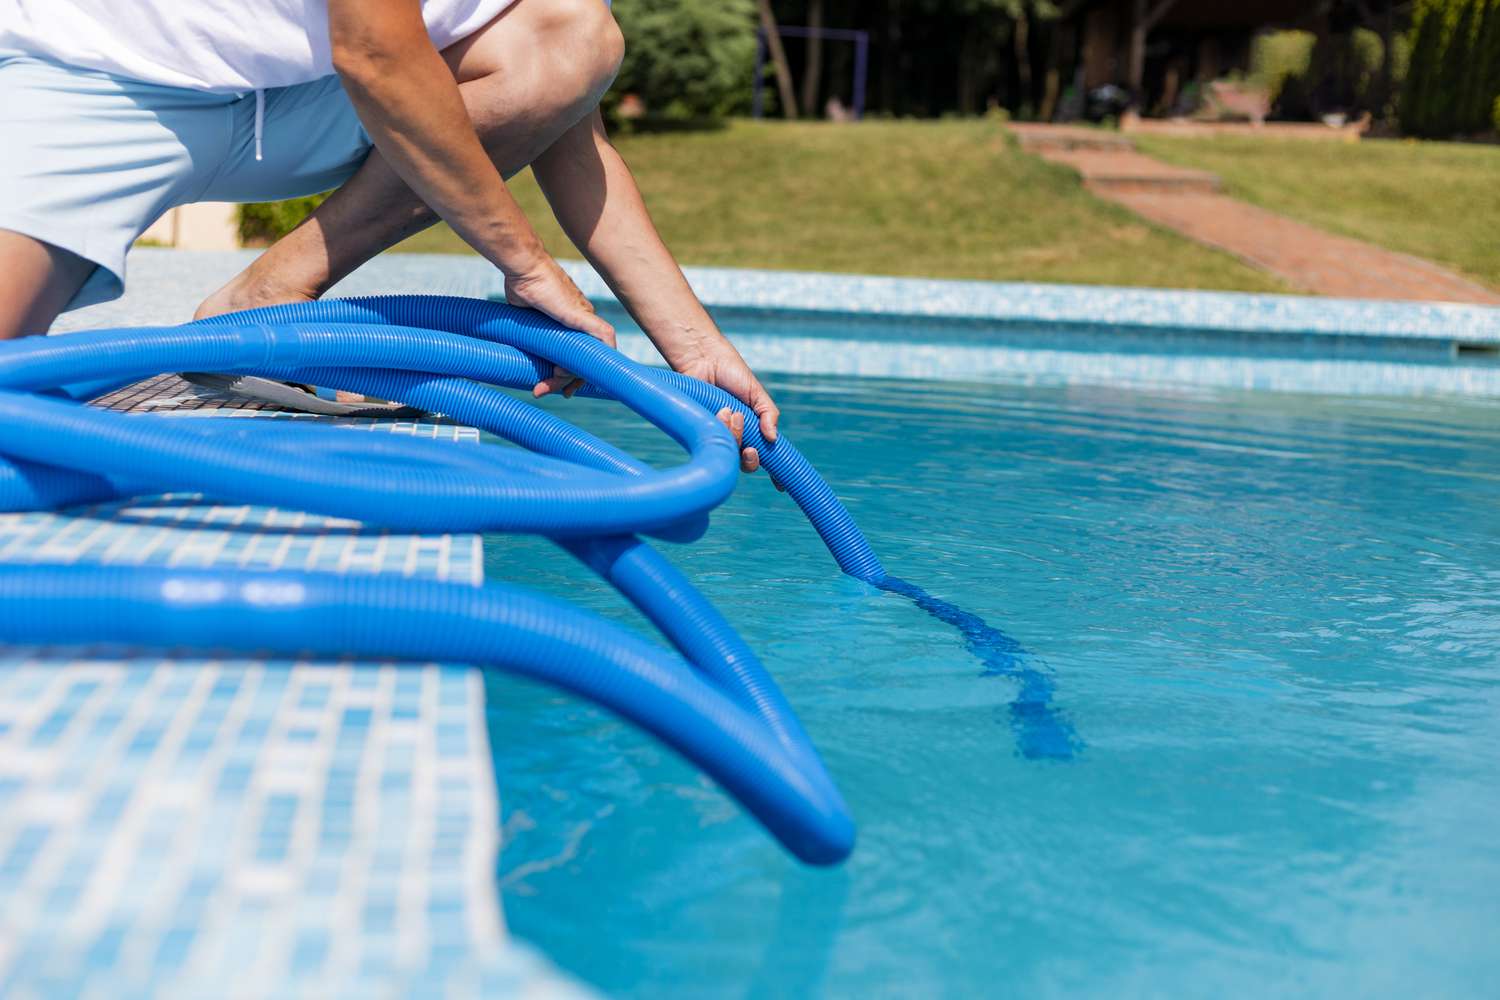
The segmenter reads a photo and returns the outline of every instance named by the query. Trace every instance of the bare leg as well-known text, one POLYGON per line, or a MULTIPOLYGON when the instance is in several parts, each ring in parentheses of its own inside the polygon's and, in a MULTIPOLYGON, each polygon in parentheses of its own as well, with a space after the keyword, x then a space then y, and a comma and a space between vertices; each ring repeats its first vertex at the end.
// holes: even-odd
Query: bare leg
MULTIPOLYGON (((521 170, 594 107, 617 69, 621 49, 617 27, 600 0, 522 0, 475 34, 444 51, 479 136, 501 172, 508 177, 521 170)), ((379 252, 433 224, 437 219, 374 149, 356 174, 304 221, 199 307, 199 317, 250 307, 314 298, 379 252)))
POLYGON ((68 251, 9 230, 0 230, 0 341, 28 334, 44 333, 91 273, 95 264, 68 251))

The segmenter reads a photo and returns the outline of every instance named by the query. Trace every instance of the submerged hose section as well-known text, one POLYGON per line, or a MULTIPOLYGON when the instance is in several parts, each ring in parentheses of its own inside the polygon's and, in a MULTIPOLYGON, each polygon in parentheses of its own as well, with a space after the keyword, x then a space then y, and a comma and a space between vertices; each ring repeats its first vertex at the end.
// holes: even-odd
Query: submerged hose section
MULTIPOLYGON (((983 675, 1012 679, 1019 687, 1008 712, 1019 752, 1029 759, 1071 759, 1082 745, 1069 720, 1053 706, 1053 682, 1046 669, 1013 638, 972 613, 933 596, 919 586, 888 574, 865 537, 827 483, 791 442, 782 438, 769 446, 760 432, 758 418, 748 406, 722 389, 673 371, 641 369, 646 375, 687 396, 712 413, 728 407, 744 416, 743 445, 757 448, 767 474, 796 501, 845 574, 910 600, 917 607, 960 633, 968 650, 981 662, 983 675)), ((441 324, 445 330, 477 337, 494 337, 493 320, 484 303, 465 299, 444 299, 444 308, 435 314, 427 312, 424 304, 434 300, 408 296, 380 296, 343 301, 329 318, 344 321, 441 324)), ((520 353, 504 385, 525 389, 550 373, 550 367, 520 353)), ((258 311, 274 322, 306 319, 309 307, 299 304, 258 311)), ((609 388, 591 381, 582 391, 586 395, 610 398, 609 388)), ((537 356, 543 353, 535 340, 517 341, 516 346, 537 356)), ((318 379, 334 373, 304 373, 301 380, 322 384, 336 384, 318 379)), ((377 391, 371 394, 423 406, 398 392, 388 394, 377 391)), ((536 324, 528 329, 546 326, 547 319, 527 314, 536 324)), ((574 435, 583 433, 565 424, 574 435)))
MULTIPOLYGON (((1013 679, 1019 687, 1010 707, 1010 720, 1020 754, 1031 759, 1071 759, 1082 745, 1070 722, 1053 706, 1053 682, 1047 671, 1016 640, 974 614, 931 595, 921 587, 888 574, 859 528, 827 483, 793 444, 783 438, 768 446, 753 410, 724 390, 688 376, 662 369, 642 368, 643 374, 689 397, 712 414, 728 406, 744 417, 743 445, 757 448, 765 471, 797 503, 846 574, 899 596, 960 633, 968 650, 981 662, 983 675, 1013 679)), ((442 299, 443 309, 429 313, 425 305, 436 300, 409 296, 380 296, 311 305, 297 304, 256 311, 273 322, 306 320, 309 310, 336 309, 325 318, 351 322, 425 323, 473 337, 493 338, 500 334, 487 303, 466 299, 442 299)), ((528 313, 527 337, 512 340, 519 349, 502 384, 512 388, 527 388, 550 373, 550 367, 536 360, 545 350, 533 331, 547 326, 547 318, 528 313)), ((299 380, 368 392, 457 416, 452 410, 419 402, 390 384, 341 382, 337 372, 301 372, 299 380)), ((589 451, 608 445, 594 439, 563 456, 589 464, 589 451)), ((585 395, 612 398, 609 389, 591 380, 582 390, 585 395)), ((525 447, 535 447, 535 441, 512 438, 525 447)), ((584 434, 560 421, 570 435, 584 434)), ((662 623, 642 607, 660 628, 662 623)), ((546 433, 548 441, 563 440, 546 433)), ((485 427, 506 437, 503 430, 485 427)))
POLYGON ((687 542, 703 534, 709 512, 729 495, 738 479, 737 448, 714 414, 727 405, 745 415, 744 445, 759 448, 763 466, 802 508, 845 573, 910 600, 959 631, 989 672, 1015 677, 1022 687, 1012 713, 1024 755, 1068 757, 1077 740, 1050 705, 1051 682, 1008 635, 888 574, 837 497, 788 439, 766 444, 753 413, 729 394, 692 378, 643 366, 537 313, 477 299, 394 296, 276 306, 173 327, 97 331, 0 345, 0 510, 36 510, 145 493, 196 491, 218 500, 288 506, 407 531, 526 531, 551 538, 623 592, 672 643, 680 658, 589 615, 519 590, 335 577, 61 567, 0 570, 0 639, 34 642, 84 640, 294 653, 455 660, 532 675, 587 696, 647 729, 712 776, 799 858, 812 864, 836 863, 852 848, 853 826, 844 803, 795 714, 754 653, 696 588, 636 534, 687 542), (124 415, 78 405, 94 391, 165 371, 190 370, 258 374, 369 393, 449 416, 519 444, 521 448, 437 448, 416 439, 361 435, 316 425, 124 415), (557 364, 587 380, 585 394, 617 399, 670 435, 689 455, 679 466, 656 470, 583 430, 492 387, 529 388, 557 364))

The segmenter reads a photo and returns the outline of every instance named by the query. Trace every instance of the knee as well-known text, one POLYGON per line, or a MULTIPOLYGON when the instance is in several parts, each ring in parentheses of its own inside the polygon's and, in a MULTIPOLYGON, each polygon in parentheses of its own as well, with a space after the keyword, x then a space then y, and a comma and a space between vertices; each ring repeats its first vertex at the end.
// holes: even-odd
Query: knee
POLYGON ((619 70, 624 54, 624 37, 604 0, 548 0, 545 44, 560 58, 556 64, 565 75, 567 87, 590 106, 597 103, 611 84, 619 70))

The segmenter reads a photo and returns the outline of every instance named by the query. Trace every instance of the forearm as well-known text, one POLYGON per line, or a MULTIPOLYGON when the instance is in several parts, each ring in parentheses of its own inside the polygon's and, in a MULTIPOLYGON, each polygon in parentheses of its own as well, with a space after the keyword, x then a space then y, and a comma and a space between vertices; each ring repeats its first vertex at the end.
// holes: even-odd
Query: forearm
POLYGON ((606 136, 597 111, 564 133, 550 148, 533 162, 533 171, 564 231, 609 285, 624 306, 670 364, 679 370, 724 343, 724 339, 688 284, 678 264, 658 234, 631 173, 606 136))
POLYGON ((419 5, 409 2, 336 0, 328 5, 335 61, 347 94, 385 162, 425 204, 447 221, 462 238, 509 276, 530 268, 542 252, 541 243, 480 142, 451 71, 426 36, 419 5))

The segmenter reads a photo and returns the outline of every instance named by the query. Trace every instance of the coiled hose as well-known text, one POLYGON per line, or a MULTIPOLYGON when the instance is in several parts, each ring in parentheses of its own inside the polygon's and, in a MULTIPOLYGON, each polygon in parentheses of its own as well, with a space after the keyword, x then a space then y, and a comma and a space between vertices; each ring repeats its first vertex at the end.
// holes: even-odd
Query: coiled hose
POLYGON ((739 475, 736 444, 713 414, 727 405, 745 415, 744 445, 759 449, 764 467, 802 508, 845 573, 903 596, 961 630, 989 671, 1022 678, 1016 729, 1026 756, 1069 756, 1076 740, 1050 706, 1051 681, 1025 666, 1019 645, 981 621, 888 574, 835 494, 787 439, 768 446, 751 411, 724 391, 683 375, 645 367, 538 313, 480 300, 424 296, 391 296, 268 307, 174 327, 102 330, 0 345, 0 511, 37 510, 145 493, 197 491, 219 500, 287 506, 405 531, 531 532, 551 538, 619 589, 672 641, 677 657, 598 617, 517 589, 288 573, 264 574, 86 566, 0 567, 0 639, 19 642, 102 641, 160 646, 469 662, 537 677, 589 697, 656 735, 709 774, 804 862, 830 865, 848 856, 855 834, 848 810, 785 698, 748 646, 700 593, 637 534, 684 542, 703 534, 708 512, 729 496, 739 475), (357 436, 322 426, 116 414, 76 403, 105 388, 173 369, 254 374, 379 395, 487 430, 525 449, 437 449, 412 438, 357 436), (655 471, 599 438, 492 387, 531 387, 555 364, 586 380, 585 394, 617 399, 673 437, 689 454, 679 466, 655 471))

